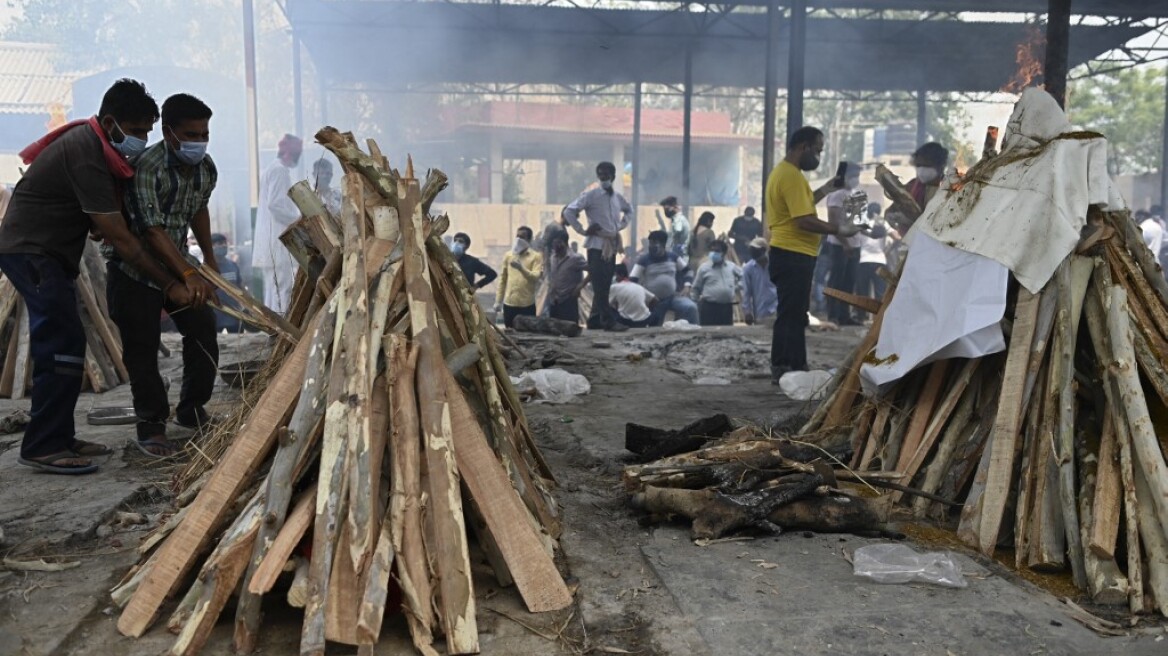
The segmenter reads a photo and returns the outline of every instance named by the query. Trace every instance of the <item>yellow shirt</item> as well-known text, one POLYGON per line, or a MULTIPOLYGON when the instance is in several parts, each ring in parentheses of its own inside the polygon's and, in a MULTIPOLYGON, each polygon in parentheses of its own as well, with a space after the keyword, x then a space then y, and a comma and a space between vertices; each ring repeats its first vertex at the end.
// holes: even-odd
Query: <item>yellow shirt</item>
POLYGON ((799 169, 784 159, 773 170, 768 178, 765 193, 767 222, 770 233, 770 246, 812 256, 818 255, 821 239, 821 235, 800 229, 793 219, 798 217, 816 214, 813 193, 809 184, 799 169))
POLYGON ((519 255, 509 251, 505 256, 497 280, 497 302, 513 307, 527 307, 535 304, 536 292, 542 275, 543 265, 543 256, 533 248, 529 248, 519 255), (518 269, 511 267, 511 262, 517 260, 520 265, 518 269))

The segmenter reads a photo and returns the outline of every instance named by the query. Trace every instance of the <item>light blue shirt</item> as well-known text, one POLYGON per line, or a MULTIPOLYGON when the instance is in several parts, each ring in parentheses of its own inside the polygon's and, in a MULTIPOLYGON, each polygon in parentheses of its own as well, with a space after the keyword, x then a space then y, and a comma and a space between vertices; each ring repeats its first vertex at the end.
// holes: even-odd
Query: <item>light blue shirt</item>
POLYGON ((744 314, 750 315, 757 319, 777 314, 777 293, 766 269, 754 260, 750 260, 743 268, 743 297, 742 301, 744 314))

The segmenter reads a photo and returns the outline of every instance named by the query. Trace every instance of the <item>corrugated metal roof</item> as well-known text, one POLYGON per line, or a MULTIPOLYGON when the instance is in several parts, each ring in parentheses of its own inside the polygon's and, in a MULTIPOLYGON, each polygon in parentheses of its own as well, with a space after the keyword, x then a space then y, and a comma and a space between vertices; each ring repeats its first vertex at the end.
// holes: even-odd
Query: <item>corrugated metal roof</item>
POLYGON ((56 71, 56 64, 59 54, 55 46, 48 44, 0 41, 0 114, 46 114, 55 106, 70 107, 72 103, 71 90, 73 81, 79 76, 74 73, 61 73, 56 71))

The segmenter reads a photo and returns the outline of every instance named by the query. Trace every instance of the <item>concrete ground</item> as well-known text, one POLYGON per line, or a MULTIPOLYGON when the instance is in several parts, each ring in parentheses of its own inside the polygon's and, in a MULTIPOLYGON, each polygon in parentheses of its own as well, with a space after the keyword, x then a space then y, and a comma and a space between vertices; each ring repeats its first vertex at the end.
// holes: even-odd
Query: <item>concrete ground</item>
MULTIPOLYGON (((781 395, 769 382, 766 355, 770 336, 764 328, 736 328, 694 332, 640 331, 588 334, 573 340, 523 336, 518 339, 531 364, 542 362, 588 377, 592 394, 567 405, 529 404, 528 417, 559 481, 565 528, 562 544, 572 584, 578 584, 577 607, 557 614, 527 615, 514 591, 495 587, 480 556, 475 555, 481 646, 486 654, 886 654, 910 655, 1045 654, 1168 654, 1168 635, 1161 624, 1145 621, 1126 637, 1102 638, 1071 619, 1053 596, 1022 581, 994 563, 958 554, 969 584, 964 590, 922 585, 880 585, 854 577, 844 554, 875 540, 847 535, 788 534, 722 541, 702 547, 690 542, 686 525, 645 527, 627 506, 619 482, 625 421, 673 428, 718 411, 758 422, 777 422, 808 408, 781 395)), ((137 641, 117 635, 108 591, 137 559, 136 546, 148 526, 114 526, 117 510, 134 511, 155 522, 166 505, 169 471, 118 450, 97 475, 70 479, 39 474, 15 464, 19 435, 0 436, 0 526, 5 534, 2 554, 22 560, 51 554, 81 566, 60 573, 0 571, 0 655, 159 654, 174 640, 160 625, 137 641)), ((297 654, 300 619, 275 593, 267 598, 260 648, 264 654, 297 654)), ((84 395, 77 412, 80 436, 120 447, 132 433, 131 427, 91 427, 83 422, 90 405, 128 405, 127 386, 99 396, 84 395)), ((855 329, 809 336, 811 366, 829 369, 839 363, 861 334, 855 329)), ((378 653, 410 653, 401 617, 389 618, 378 653)), ((226 341, 224 361, 252 359, 264 338, 253 336, 226 341)), ((231 607, 203 653, 229 654, 231 607)), ((162 365, 177 383, 178 343, 168 340, 177 353, 162 365)), ((0 414, 27 406, 27 401, 1 401, 0 414)), ((330 646, 330 655, 355 653, 351 647, 330 646)))

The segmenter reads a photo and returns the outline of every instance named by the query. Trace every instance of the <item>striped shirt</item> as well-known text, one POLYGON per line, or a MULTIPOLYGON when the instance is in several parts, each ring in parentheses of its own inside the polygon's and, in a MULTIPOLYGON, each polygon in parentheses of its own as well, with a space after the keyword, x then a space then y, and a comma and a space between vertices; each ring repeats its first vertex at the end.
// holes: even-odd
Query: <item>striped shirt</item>
MULTIPOLYGON (((197 212, 207 207, 217 180, 217 170, 210 156, 206 156, 198 165, 188 166, 179 162, 163 141, 148 148, 134 163, 136 173, 127 190, 125 201, 126 214, 132 232, 143 237, 149 228, 162 228, 183 257, 196 266, 197 262, 190 254, 187 245, 187 236, 191 221, 197 212)), ((157 288, 153 280, 128 263, 121 261, 110 246, 104 244, 102 251, 106 258, 118 264, 121 270, 133 279, 157 288)))

